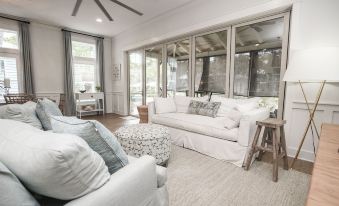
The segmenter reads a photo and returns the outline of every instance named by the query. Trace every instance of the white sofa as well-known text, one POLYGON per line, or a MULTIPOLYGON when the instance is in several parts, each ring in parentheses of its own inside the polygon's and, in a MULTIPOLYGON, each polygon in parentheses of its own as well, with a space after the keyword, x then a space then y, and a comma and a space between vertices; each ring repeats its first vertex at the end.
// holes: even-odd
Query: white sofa
MULTIPOLYGON (((237 166, 242 167, 256 129, 256 121, 265 119, 269 117, 269 109, 256 107, 249 111, 241 112, 240 124, 236 128, 228 129, 224 126, 227 117, 223 116, 212 117, 193 114, 189 114, 186 112, 191 98, 174 97, 175 106, 166 105, 166 108, 172 108, 170 113, 162 110, 157 112, 156 104, 153 102, 149 103, 148 107, 149 119, 150 123, 166 126, 171 132, 172 143, 176 145, 191 149, 206 155, 235 164, 237 166), (173 111, 173 107, 176 107, 176 111, 173 111)), ((222 102, 219 110, 230 108, 234 110, 237 105, 244 105, 252 100, 237 100, 218 97, 216 98, 212 98, 211 101, 222 102)), ((204 97, 201 101, 207 101, 204 97)), ((166 101, 164 98, 160 101, 166 101)))
MULTIPOLYGON (((51 184, 50 186, 52 191, 69 191, 69 185, 67 182, 75 181, 77 186, 80 188, 90 184, 83 182, 84 172, 73 171, 70 167, 63 164, 39 167, 35 167, 40 161, 41 165, 48 165, 46 159, 63 159, 66 155, 61 154, 69 154, 68 158, 73 165, 88 164, 87 161, 92 160, 98 155, 93 151, 86 153, 84 148, 90 148, 81 138, 66 134, 56 134, 49 131, 42 131, 28 124, 17 121, 0 119, 0 161, 12 171, 15 176, 20 177, 25 176, 26 183, 23 182, 29 189, 43 187, 48 187, 45 182, 49 182, 49 176, 61 182, 58 186, 51 184), (45 149, 40 149, 45 145, 51 145, 59 145, 53 151, 59 155, 55 156, 45 151, 52 151, 49 147, 45 149), (56 144, 55 139, 57 137, 61 138, 56 144), (80 149, 72 153, 78 146, 80 149), (87 146, 81 146, 83 141, 87 146), (76 161, 76 157, 82 157, 76 161), (64 185, 67 189, 64 188, 59 185, 64 185), (29 159, 33 156, 35 160, 29 159), (92 153, 92 157, 87 155, 92 153), (51 174, 52 171, 57 175, 51 174), (60 152, 64 150, 68 152, 60 152)), ((91 191, 83 196, 68 201, 65 205, 70 206, 91 206, 95 205, 120 206, 169 206, 166 184, 167 179, 166 168, 156 165, 154 157, 149 156, 145 156, 138 158, 128 156, 129 164, 109 176, 108 170, 105 172, 97 172, 102 167, 98 167, 94 173, 90 174, 89 182, 93 182, 95 178, 90 175, 98 174, 98 179, 104 179, 102 174, 107 174, 108 180, 102 185, 96 189, 95 185, 88 186, 91 191)), ((16 193, 18 190, 2 188, 0 195, 0 205, 13 205, 11 199, 15 198, 20 201, 20 193, 16 193)), ((6 174, 0 173, 0 186, 6 178, 6 174)))

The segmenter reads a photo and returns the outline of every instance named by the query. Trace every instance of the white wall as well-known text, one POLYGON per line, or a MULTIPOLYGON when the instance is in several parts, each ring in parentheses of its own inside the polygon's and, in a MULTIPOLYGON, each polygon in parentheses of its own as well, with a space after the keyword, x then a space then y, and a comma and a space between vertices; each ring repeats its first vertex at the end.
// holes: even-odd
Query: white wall
MULTIPOLYGON (((329 45, 339 45, 339 40, 338 36, 339 30, 338 24, 339 14, 336 10, 339 6, 339 1, 335 0, 256 0, 250 1, 240 0, 196 0, 182 7, 167 13, 153 20, 126 31, 114 37, 112 42, 113 64, 122 64, 122 77, 121 81, 116 81, 112 83, 113 98, 113 112, 127 115, 127 69, 124 51, 191 32, 223 23, 229 23, 253 16, 270 13, 283 9, 293 4, 290 35, 290 51, 314 46, 329 45)), ((298 144, 308 116, 305 104, 299 102, 303 101, 300 90, 297 85, 288 83, 286 93, 284 118, 287 120, 286 130, 286 134, 289 156, 293 155, 298 144)), ((334 122, 339 123, 339 89, 337 84, 326 85, 320 105, 317 118, 316 120, 319 128, 322 122, 334 122)), ((312 137, 308 136, 301 153, 301 158, 309 160, 313 160, 313 154, 312 137)), ((318 85, 308 85, 306 88, 309 98, 314 98, 315 88, 318 85)))
MULTIPOLYGON (((64 92, 64 67, 63 48, 62 33, 60 28, 52 26, 32 22, 30 26, 32 51, 33 73, 36 92, 38 96, 53 96, 57 97, 59 94, 64 92)), ((110 79, 112 64, 111 60, 112 52, 111 47, 112 45, 111 38, 104 38, 104 50, 105 86, 107 92, 106 97, 107 113, 112 113, 112 96, 111 92, 112 90, 111 77, 110 79)))
MULTIPOLYGON (((290 28, 290 54, 295 50, 304 49, 315 47, 328 46, 339 46, 339 37, 338 39, 339 29, 338 23, 339 17, 339 13, 337 10, 339 7, 339 1, 335 0, 296 0, 293 6, 291 27, 290 28)), ((287 121, 286 132, 287 130, 287 142, 290 155, 294 155, 298 146, 307 122, 308 115, 300 87, 296 84, 288 83, 286 88, 285 109, 285 118, 287 121)), ((316 121, 319 132, 323 122, 339 124, 339 84, 327 84, 324 89, 316 115, 316 121)), ((301 150, 301 158, 314 161, 312 137, 310 131, 301 150)), ((319 84, 309 84, 305 86, 306 94, 310 100, 310 102, 314 102, 319 84)), ((314 144, 317 145, 317 137, 314 144)))

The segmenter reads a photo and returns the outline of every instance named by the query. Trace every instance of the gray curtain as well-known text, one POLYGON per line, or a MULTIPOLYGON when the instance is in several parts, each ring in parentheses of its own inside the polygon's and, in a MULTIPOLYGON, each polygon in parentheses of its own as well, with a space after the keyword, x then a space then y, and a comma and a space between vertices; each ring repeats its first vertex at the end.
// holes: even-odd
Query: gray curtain
POLYGON ((96 51, 97 63, 97 67, 99 71, 100 84, 101 88, 101 92, 103 92, 105 91, 104 86, 104 50, 103 39, 101 38, 96 38, 96 51))
POLYGON ((72 45, 71 32, 67 31, 63 31, 64 54, 65 62, 64 82, 65 102, 65 109, 64 114, 68 116, 74 116, 76 113, 75 102, 73 86, 73 70, 72 49, 72 45))
POLYGON ((31 52, 30 53, 31 47, 30 40, 29 23, 23 22, 19 22, 19 29, 20 49, 21 58, 23 70, 23 77, 24 93, 29 94, 34 94, 33 76, 32 71, 31 52))
MULTIPOLYGON (((96 38, 96 53, 97 63, 97 67, 99 71, 99 75, 100 81, 101 92, 105 92, 105 88, 104 73, 104 49, 103 38, 96 38)), ((105 100, 106 102, 106 99, 105 100)))

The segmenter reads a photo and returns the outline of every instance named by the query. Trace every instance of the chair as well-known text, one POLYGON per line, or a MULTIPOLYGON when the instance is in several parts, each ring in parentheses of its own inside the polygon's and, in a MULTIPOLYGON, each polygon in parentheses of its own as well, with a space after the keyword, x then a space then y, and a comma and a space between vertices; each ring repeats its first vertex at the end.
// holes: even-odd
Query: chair
POLYGON ((6 104, 23 104, 29 101, 36 101, 36 99, 34 95, 26 94, 20 93, 22 94, 8 94, 4 95, 4 97, 6 104))

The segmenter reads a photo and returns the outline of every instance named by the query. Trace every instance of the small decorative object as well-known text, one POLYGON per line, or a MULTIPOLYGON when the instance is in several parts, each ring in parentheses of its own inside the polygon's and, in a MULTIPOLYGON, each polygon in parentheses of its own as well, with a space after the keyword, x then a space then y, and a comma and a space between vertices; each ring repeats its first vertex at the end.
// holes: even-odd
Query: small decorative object
POLYGON ((84 89, 78 91, 81 93, 85 93, 87 91, 84 89))
POLYGON ((95 87, 97 92, 100 92, 101 90, 101 86, 97 86, 95 87))
POLYGON ((91 92, 92 90, 92 84, 90 83, 85 83, 84 86, 85 90, 91 92))
POLYGON ((113 80, 120 80, 121 78, 121 64, 114 64, 113 67, 113 80))

